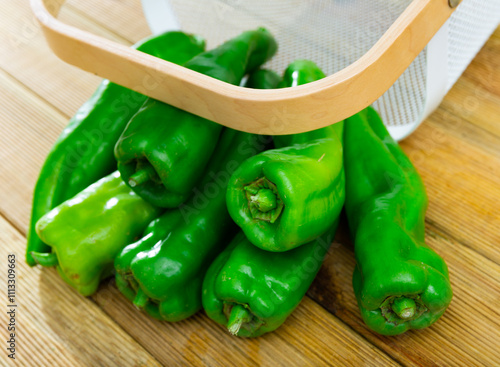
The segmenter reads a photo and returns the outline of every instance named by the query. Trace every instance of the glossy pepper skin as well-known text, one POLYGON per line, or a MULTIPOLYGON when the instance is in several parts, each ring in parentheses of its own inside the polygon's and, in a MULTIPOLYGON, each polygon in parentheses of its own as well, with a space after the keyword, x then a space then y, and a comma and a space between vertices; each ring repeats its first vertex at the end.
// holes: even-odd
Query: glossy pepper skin
POLYGON ((203 283, 203 307, 208 317, 220 324, 226 326, 231 334, 241 337, 256 337, 275 330, 284 323, 286 319, 300 303, 314 279, 333 240, 338 221, 336 220, 324 234, 311 242, 289 251, 281 253, 272 253, 256 247, 246 238, 243 232, 239 232, 224 252, 217 257, 208 270, 203 283))
POLYGON ((245 85, 246 88, 261 89, 273 89, 277 87, 281 81, 281 77, 277 73, 272 70, 268 69, 259 69, 249 75, 245 85))
POLYGON ((424 219, 428 201, 423 183, 415 168, 399 146, 390 136, 376 111, 370 107, 346 120, 345 127, 346 211, 355 246, 356 266, 353 277, 354 290, 363 319, 369 327, 380 334, 395 335, 411 329, 419 329, 431 325, 443 314, 451 301, 452 295, 447 266, 443 259, 424 243, 424 219))
POLYGON ((182 320, 196 313, 201 307, 201 287, 204 275, 211 262, 228 244, 236 229, 227 212, 225 201, 225 192, 230 174, 245 159, 263 149, 259 136, 240 132, 230 129, 224 129, 220 141, 201 182, 191 199, 178 209, 169 210, 159 218, 153 221, 146 230, 142 239, 125 247, 115 260, 116 282, 120 291, 138 307, 153 317, 162 320, 173 322, 182 320))
MULTIPOLYGON (((188 199, 194 186, 198 183, 218 141, 223 126, 164 103, 149 99, 127 125, 115 148, 115 154, 122 177, 137 193, 150 202, 158 206, 170 208, 176 207, 188 199)), ((254 70, 273 56, 277 49, 276 42, 269 32, 263 29, 245 32, 214 49, 196 56, 184 65, 187 68, 237 86, 241 81, 244 75, 254 70)))
MULTIPOLYGON (((119 137, 129 120, 139 109, 148 97, 113 83, 108 80, 104 80, 89 100, 77 111, 61 134, 47 157, 39 175, 34 191, 31 218, 27 239, 26 262, 31 266, 37 264, 29 253, 34 252, 47 252, 51 248, 40 240, 35 230, 36 221, 56 206, 75 195, 97 180, 116 170, 116 161, 114 157, 114 147, 119 137)), ((179 32, 169 32, 156 36, 150 37, 133 46, 141 51, 177 64, 182 64, 204 50, 205 42, 198 37, 179 32)))
MULTIPOLYGON (((234 221, 240 226, 250 242, 262 249, 275 252, 287 251, 311 241, 325 232, 338 216, 343 206, 345 197, 345 179, 342 154, 343 121, 311 132, 292 135, 274 136, 275 149, 265 151, 245 161, 235 172, 231 178, 228 188, 227 197, 228 210, 234 221)), ((285 72, 281 85, 291 87, 321 79, 325 75, 312 61, 298 60, 289 65, 285 72)))
POLYGON ((89 296, 97 290, 100 280, 112 275, 114 258, 125 245, 141 235, 147 225, 161 213, 160 209, 143 200, 125 185, 117 171, 93 184, 72 198, 64 202, 45 215, 37 222, 36 230, 41 239, 51 247, 51 252, 42 253, 32 252, 32 257, 44 266, 56 266, 59 273, 64 280, 84 296, 89 296))

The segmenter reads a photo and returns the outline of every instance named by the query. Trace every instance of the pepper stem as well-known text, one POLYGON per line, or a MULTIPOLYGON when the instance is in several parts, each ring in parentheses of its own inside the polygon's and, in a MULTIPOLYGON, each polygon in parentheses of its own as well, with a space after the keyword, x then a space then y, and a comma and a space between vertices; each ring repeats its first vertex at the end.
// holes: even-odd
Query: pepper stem
POLYGON ((277 199, 275 194, 269 189, 259 189, 256 194, 250 197, 251 202, 256 204, 258 210, 265 213, 276 208, 277 204, 277 199))
POLYGON ((230 315, 229 315, 227 327, 229 332, 233 335, 236 336, 244 323, 249 323, 252 319, 252 317, 248 310, 241 304, 237 304, 232 307, 230 315))
POLYGON ((276 185, 270 181, 266 177, 262 177, 244 187, 245 193, 248 203, 248 207, 252 218, 270 222, 272 224, 279 218, 284 208, 284 204, 279 195, 276 185))
POLYGON ((33 258, 37 264, 38 264, 45 267, 50 267, 57 266, 58 264, 58 259, 56 254, 54 253, 46 253, 34 252, 34 251, 30 253, 33 258))
POLYGON ((136 296, 135 297, 133 301, 133 303, 137 308, 142 309, 147 305, 149 301, 149 297, 147 295, 143 290, 143 289, 139 287, 137 290, 136 296))
POLYGON ((132 175, 129 177, 128 182, 131 187, 135 187, 143 184, 151 179, 156 173, 154 169, 151 165, 148 165, 138 170, 132 175))
POLYGON ((415 315, 417 306, 414 300, 410 298, 403 297, 399 297, 394 299, 394 301, 391 306, 393 312, 400 318, 405 320, 410 319, 415 315))

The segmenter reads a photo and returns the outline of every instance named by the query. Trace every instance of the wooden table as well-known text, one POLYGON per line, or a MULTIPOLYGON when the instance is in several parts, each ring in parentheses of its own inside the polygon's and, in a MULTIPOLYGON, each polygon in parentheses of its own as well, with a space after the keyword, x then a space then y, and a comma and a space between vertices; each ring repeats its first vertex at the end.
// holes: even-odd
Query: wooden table
MULTIPOLYGON (((29 218, 32 189, 46 154, 69 118, 90 95, 99 83, 99 78, 65 64, 53 56, 30 12, 27 1, 3 0, 0 16, 0 187, 1 289, 6 289, 7 253, 17 254, 17 340, 16 361, 17 365, 50 366, 103 366, 210 365, 398 365, 499 365, 500 359, 500 28, 490 39, 439 107, 402 146, 419 170, 426 184, 430 200, 426 223, 426 240, 448 263, 455 296, 446 314, 432 328, 395 337, 382 337, 369 331, 361 320, 351 286, 354 259, 345 231, 340 234, 308 296, 279 331, 254 340, 244 340, 232 337, 201 313, 190 319, 176 324, 157 322, 138 312, 117 290, 112 280, 105 283, 97 294, 89 299, 81 297, 61 280, 53 269, 30 268, 24 264, 25 236, 29 218)), ((117 0, 70 1, 60 15, 66 21, 128 45, 149 33, 138 0, 117 0)), ((2 293, 1 323, 1 365, 7 365, 6 349, 6 294, 2 293)))

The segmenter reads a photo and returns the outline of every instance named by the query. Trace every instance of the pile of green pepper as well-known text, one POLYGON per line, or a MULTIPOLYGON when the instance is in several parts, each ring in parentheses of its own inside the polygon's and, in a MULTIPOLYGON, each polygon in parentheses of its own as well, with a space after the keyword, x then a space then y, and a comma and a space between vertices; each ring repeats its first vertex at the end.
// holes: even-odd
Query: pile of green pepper
MULTIPOLYGON (((256 337, 277 329, 300 303, 318 272, 332 242, 344 207, 354 241, 357 264, 353 276, 353 286, 362 316, 368 326, 380 334, 393 335, 432 324, 444 313, 453 297, 444 260, 424 244, 424 221, 427 199, 422 181, 409 159, 389 135, 377 113, 370 107, 347 119, 315 131, 291 135, 268 137, 235 131, 104 80, 93 96, 77 111, 47 157, 35 188, 26 255, 27 264, 55 267, 65 281, 85 297, 95 293, 103 279, 114 276, 119 290, 139 309, 157 319, 172 322, 186 319, 203 308, 210 319, 225 326, 231 334, 243 337, 256 337)), ((265 28, 245 32, 211 50, 205 51, 205 41, 199 37, 179 32, 170 32, 144 40, 135 46, 139 50, 231 84, 260 89, 289 88, 321 79, 325 76, 317 65, 307 60, 297 60, 290 63, 282 75, 260 67, 276 53, 277 42, 265 28)))

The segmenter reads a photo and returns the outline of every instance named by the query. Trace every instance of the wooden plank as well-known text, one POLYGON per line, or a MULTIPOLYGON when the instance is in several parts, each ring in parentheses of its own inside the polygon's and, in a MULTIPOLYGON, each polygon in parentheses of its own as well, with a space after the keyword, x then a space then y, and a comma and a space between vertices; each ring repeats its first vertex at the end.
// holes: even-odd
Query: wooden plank
POLYGON ((478 149, 486 151, 493 157, 500 155, 500 136, 477 125, 477 123, 487 122, 492 127, 494 119, 483 119, 482 121, 476 120, 473 122, 467 120, 461 115, 456 115, 443 107, 439 107, 426 122, 426 124, 445 130, 447 134, 455 136, 457 139, 466 141, 478 149))
POLYGON ((297 309, 277 331, 256 339, 241 339, 230 336, 224 329, 207 318, 203 313, 199 313, 190 319, 176 323, 159 322, 140 313, 118 292, 112 279, 101 288, 93 299, 118 323, 163 364, 168 365, 180 364, 217 366, 228 365, 279 366, 350 365, 393 365, 397 364, 353 331, 307 297, 297 309))
MULTIPOLYGON (((470 143, 448 132, 448 130, 430 123, 424 123, 412 136, 401 144, 409 156, 413 161, 424 181, 429 198, 429 206, 426 218, 442 231, 500 265, 500 247, 491 245, 500 243, 500 174, 500 160, 498 154, 493 155, 470 143)), ((500 104, 497 112, 500 114, 500 104)))
MULTIPOLYGON (((498 107, 500 104, 500 72, 500 59, 499 55, 500 45, 500 26, 486 43, 476 57, 456 83, 455 87, 451 89, 442 104, 441 107, 453 114, 476 125, 485 131, 493 134, 498 137, 500 134, 500 127, 498 113, 498 107)), ((460 122, 452 118, 455 124, 452 127, 456 130, 461 130, 460 122)))
MULTIPOLYGON (((100 309, 92 300, 80 296, 65 284, 54 269, 29 268, 24 262, 25 238, 2 217, 0 217, 0 264, 3 272, 2 289, 6 289, 7 254, 12 253, 16 254, 16 306, 15 310, 16 318, 16 362, 25 366, 133 366, 159 366, 158 362, 100 309)), ((2 327, 2 340, 6 340, 7 306, 3 301, 0 323, 2 327)), ((8 365, 5 350, 1 354, 0 364, 8 365)), ((7 296, 6 291, 2 295, 2 299, 6 300, 7 296)))
MULTIPOLYGON (((6 1, 0 13, 0 38, 6 41, 0 43, 0 67, 41 96, 68 116, 72 115, 84 101, 88 99, 97 86, 101 79, 89 73, 85 72, 63 62, 53 55, 45 41, 39 26, 31 13, 28 1, 6 1)), ((61 17, 67 22, 92 31, 98 34, 122 43, 126 42, 121 38, 101 27, 79 14, 65 7, 61 10, 61 17)))
MULTIPOLYGON (((495 94, 481 86, 478 81, 473 79, 471 76, 467 77, 463 76, 456 84, 456 88, 452 88, 441 105, 442 109, 450 113, 452 119, 454 115, 461 119, 453 119, 454 125, 451 126, 452 130, 459 131, 461 128, 461 121, 465 120, 473 124, 492 135, 500 138, 500 130, 498 114, 498 107, 500 103, 500 94, 495 94)), ((495 72, 495 78, 500 78, 499 73, 495 72)), ((471 66, 474 66, 474 61, 471 66)), ((500 91, 500 86, 497 87, 500 91)))
POLYGON ((498 56, 498 50, 500 47, 500 25, 482 48, 475 58, 473 63, 466 69, 461 79, 469 79, 477 83, 476 84, 490 93, 500 96, 500 78, 497 71, 500 69, 500 59, 498 56))
POLYGON ((53 143, 66 123, 67 118, 50 106, 43 100, 4 72, 0 71, 0 122, 0 158, 2 163, 0 167, 0 186, 3 192, 1 203, 1 210, 10 221, 25 233, 30 216, 32 191, 42 164, 53 143))
POLYGON ((73 10, 77 10, 82 14, 84 14, 101 26, 117 34, 131 42, 135 42, 149 35, 150 33, 147 23, 142 10, 141 2, 137 0, 89 0, 85 1, 77 0, 70 0, 63 6, 73 10))
POLYGON ((500 291, 500 266, 450 238, 431 225, 426 226, 426 242, 445 259, 449 267, 451 281, 454 292, 454 298, 449 308, 443 317, 431 327, 423 330, 410 332, 396 337, 383 337, 369 330, 364 324, 359 313, 351 284, 351 280, 355 262, 345 224, 337 237, 337 244, 333 246, 316 280, 308 294, 315 300, 370 341, 402 363, 409 365, 494 365, 500 358, 500 352, 497 347, 500 342, 500 311, 498 307, 500 291))

